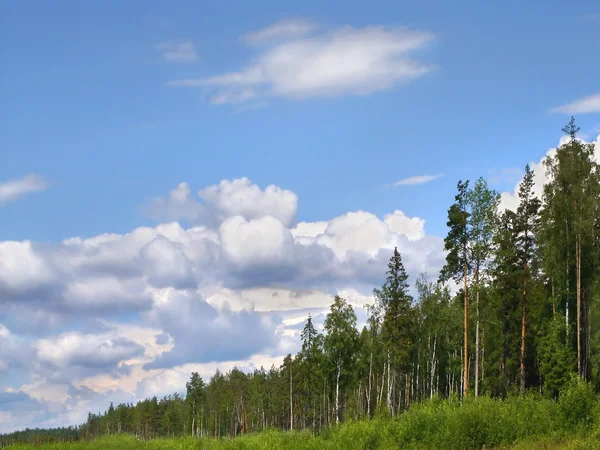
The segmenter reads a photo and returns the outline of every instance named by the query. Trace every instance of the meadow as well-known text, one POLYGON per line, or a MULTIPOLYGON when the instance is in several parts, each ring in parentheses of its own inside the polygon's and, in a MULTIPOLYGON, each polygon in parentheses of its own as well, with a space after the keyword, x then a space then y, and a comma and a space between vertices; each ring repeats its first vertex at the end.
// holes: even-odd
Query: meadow
POLYGON ((439 449, 443 450, 468 449, 600 449, 600 401, 589 384, 580 383, 572 385, 557 401, 534 394, 511 397, 505 400, 482 397, 477 399, 469 398, 462 403, 456 398, 444 399, 434 399, 415 405, 397 417, 391 418, 382 413, 371 420, 348 421, 327 430, 319 436, 314 436, 308 431, 292 431, 270 430, 249 434, 232 439, 217 439, 186 437, 156 439, 145 442, 130 435, 121 435, 101 437, 90 442, 45 444, 38 446, 31 444, 20 444, 7 447, 13 450, 40 449, 46 450, 153 449, 204 449, 208 450, 259 449, 321 450, 336 449, 439 449))

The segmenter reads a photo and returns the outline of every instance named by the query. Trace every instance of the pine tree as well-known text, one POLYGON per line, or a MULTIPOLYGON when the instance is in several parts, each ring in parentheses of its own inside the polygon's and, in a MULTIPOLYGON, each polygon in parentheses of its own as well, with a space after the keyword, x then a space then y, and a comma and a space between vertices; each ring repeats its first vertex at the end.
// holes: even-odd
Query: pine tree
POLYGON ((534 249, 534 239, 539 226, 539 211, 541 203, 533 194, 534 180, 534 173, 527 164, 525 171, 525 175, 519 186, 519 194, 520 203, 517 209, 516 221, 517 227, 517 252, 522 273, 522 299, 521 332, 520 373, 520 390, 522 395, 525 390, 525 383, 526 379, 525 372, 526 338, 527 316, 527 293, 528 281, 532 272, 532 261, 534 249))
POLYGON ((553 156, 548 157, 544 162, 551 180, 544 188, 544 204, 542 214, 542 232, 545 242, 545 255, 554 257, 552 262, 562 269, 560 292, 564 298, 566 331, 568 340, 570 328, 574 328, 573 346, 576 348, 578 373, 581 377, 587 376, 587 346, 590 332, 584 312, 589 309, 597 274, 594 264, 597 245, 594 236, 595 225, 597 218, 600 179, 598 165, 593 158, 594 146, 580 141, 575 135, 579 130, 573 118, 562 131, 569 135, 569 141, 558 148, 553 156), (572 298, 575 298, 575 323, 571 324, 571 318, 572 298))
POLYGON ((472 267, 469 255, 469 239, 470 233, 469 220, 470 216, 469 207, 469 200, 468 181, 459 181, 457 187, 458 192, 455 198, 455 202, 448 211, 448 220, 447 225, 449 229, 448 234, 444 240, 444 248, 447 252, 446 263, 440 274, 440 281, 446 281, 452 278, 458 283, 463 282, 463 300, 464 304, 463 331, 463 397, 467 395, 469 382, 468 347, 468 312, 469 308, 468 293, 468 280, 472 267))

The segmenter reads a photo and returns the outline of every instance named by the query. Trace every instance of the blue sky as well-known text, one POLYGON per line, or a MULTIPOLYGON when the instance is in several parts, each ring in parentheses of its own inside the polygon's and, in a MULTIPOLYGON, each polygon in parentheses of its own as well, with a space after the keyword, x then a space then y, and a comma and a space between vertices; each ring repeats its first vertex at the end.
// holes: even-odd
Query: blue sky
POLYGON ((483 177, 503 195, 503 206, 511 207, 511 195, 526 163, 534 163, 539 190, 545 181, 541 160, 561 139, 561 129, 574 112, 584 139, 597 142, 600 131, 600 8, 596 1, 510 0, 456 2, 436 0, 304 3, 293 5, 273 1, 177 2, 3 2, 0 8, 0 329, 0 420, 6 429, 76 423, 91 409, 183 388, 192 368, 205 375, 217 368, 268 366, 296 348, 298 325, 310 310, 321 321, 334 292, 343 295, 360 310, 383 274, 392 247, 399 246, 412 279, 422 271, 435 278, 442 263, 446 216, 458 179, 483 177), (215 326, 215 318, 234 324, 235 334, 215 326), (198 345, 192 352, 184 344, 219 340, 219 347, 198 345))
MULTIPOLYGON (((160 195, 183 180, 198 188, 226 179, 246 176, 259 185, 275 184, 295 191, 300 197, 299 220, 327 219, 349 210, 365 209, 381 215, 394 207, 426 219, 432 231, 442 233, 444 214, 457 179, 487 174, 488 170, 522 166, 554 145, 567 116, 549 113, 550 109, 597 92, 600 37, 597 3, 578 0, 566 8, 563 1, 518 1, 465 2, 458 8, 448 1, 391 2, 347 2, 340 4, 307 1, 294 8, 278 8, 278 2, 222 2, 208 7, 197 2, 156 3, 124 2, 4 2, 2 7, 1 140, 2 151, 1 179, 16 178, 31 172, 42 174, 53 186, 42 196, 34 196, 5 208, 0 227, 0 237, 16 239, 56 240, 75 235, 89 236, 107 231, 124 232, 146 220, 137 208, 147 197, 160 195), (362 96, 348 95, 302 99, 270 98, 268 106, 240 111, 238 106, 209 104, 199 88, 182 89, 165 85, 171 80, 206 77, 240 69, 261 54, 262 50, 239 41, 242 35, 292 17, 316 22, 320 35, 343 26, 404 26, 432 33, 436 38, 410 56, 438 67, 417 80, 362 96), (191 62, 166 62, 156 44, 191 40, 199 58, 191 62), (446 173, 444 179, 419 187, 383 190, 379 187, 410 175, 446 173)), ((578 121, 589 134, 599 122, 597 115, 579 115, 578 121)))

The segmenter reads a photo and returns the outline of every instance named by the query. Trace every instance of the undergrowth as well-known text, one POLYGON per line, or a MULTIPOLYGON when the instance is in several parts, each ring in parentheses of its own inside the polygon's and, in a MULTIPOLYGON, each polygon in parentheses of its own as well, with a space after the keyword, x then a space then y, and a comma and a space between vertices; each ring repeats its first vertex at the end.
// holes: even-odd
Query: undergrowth
POLYGON ((184 437, 168 439, 160 439, 144 442, 127 435, 101 437, 89 443, 51 444, 36 446, 29 444, 13 445, 9 449, 67 449, 71 450, 122 449, 201 449, 212 450, 257 449, 321 450, 338 449, 354 450, 363 449, 438 449, 442 450, 491 448, 502 449, 512 448, 524 450, 535 449, 600 449, 600 404, 590 385, 574 380, 556 401, 533 394, 501 400, 484 397, 467 399, 461 404, 455 397, 445 400, 435 399, 412 406, 409 411, 394 418, 381 414, 370 420, 349 421, 327 430, 319 436, 315 436, 308 431, 292 431, 268 430, 231 439, 217 439, 184 437))

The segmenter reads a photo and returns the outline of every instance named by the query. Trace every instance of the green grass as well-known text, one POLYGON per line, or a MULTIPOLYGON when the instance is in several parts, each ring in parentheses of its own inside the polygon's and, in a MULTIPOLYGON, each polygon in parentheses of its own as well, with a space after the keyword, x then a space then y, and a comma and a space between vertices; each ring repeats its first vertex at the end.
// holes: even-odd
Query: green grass
POLYGON ((409 411, 395 418, 379 416, 372 420, 349 421, 328 430, 319 436, 314 436, 309 432, 287 432, 276 430, 268 430, 231 439, 198 439, 187 437, 160 439, 144 442, 127 435, 104 437, 87 443, 31 445, 27 444, 14 445, 11 450, 40 449, 46 450, 147 449, 199 449, 214 450, 255 449, 318 450, 341 449, 349 450, 428 449, 452 450, 457 449, 573 449, 600 450, 600 405, 591 387, 582 383, 575 383, 556 401, 533 395, 511 398, 505 401, 490 398, 468 399, 461 405, 456 399, 442 400, 435 399, 412 407, 409 411))

